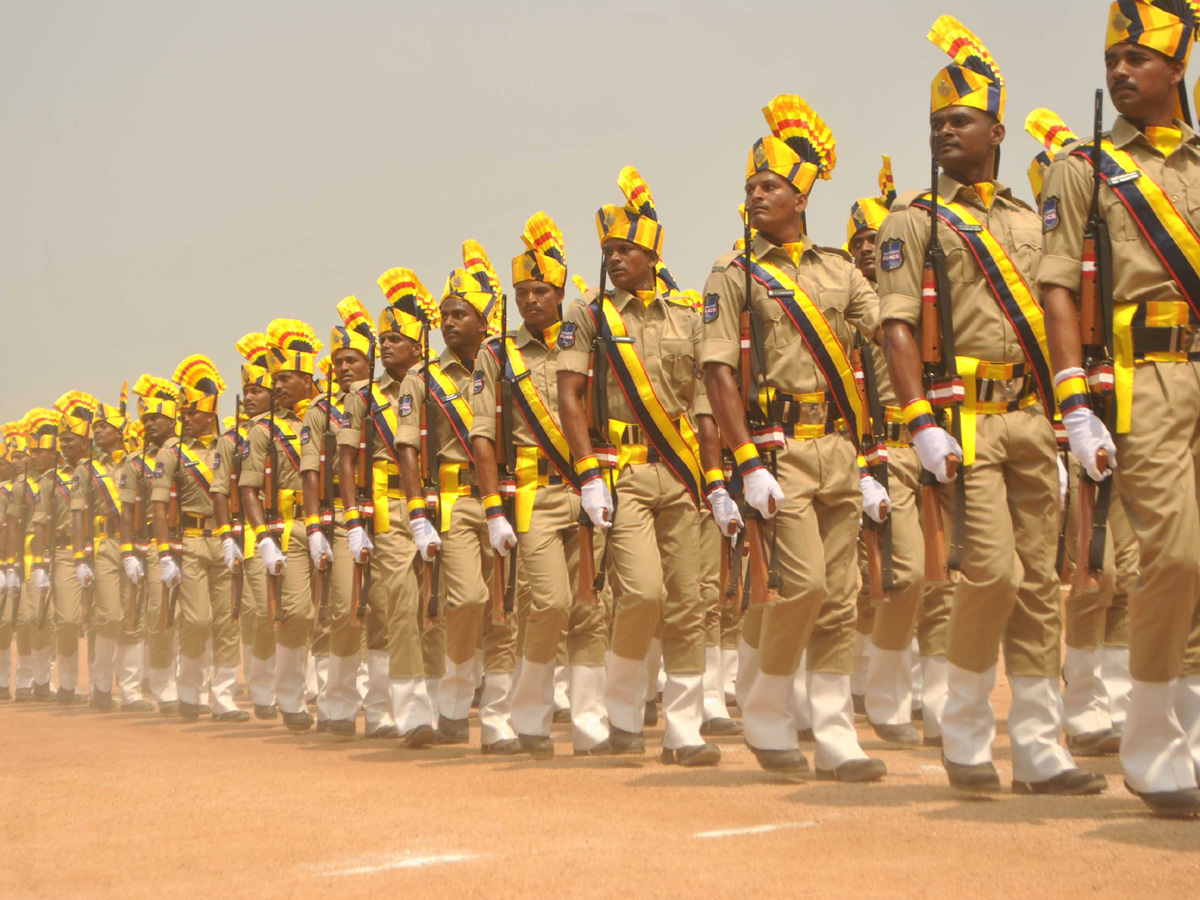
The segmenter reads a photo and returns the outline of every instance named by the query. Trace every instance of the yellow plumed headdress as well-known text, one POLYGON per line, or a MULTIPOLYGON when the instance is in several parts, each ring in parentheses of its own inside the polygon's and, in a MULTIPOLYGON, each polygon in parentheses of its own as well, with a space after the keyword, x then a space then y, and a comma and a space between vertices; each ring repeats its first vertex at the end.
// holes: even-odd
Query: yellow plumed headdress
POLYGON ((85 437, 91 437, 91 429, 99 407, 99 401, 93 396, 84 392, 72 390, 62 395, 55 403, 55 407, 61 414, 61 419, 59 424, 60 432, 69 432, 85 437))
POLYGON ((380 314, 379 333, 397 332, 418 343, 422 341, 424 328, 439 328, 441 323, 440 307, 412 269, 397 267, 386 271, 378 278, 378 283, 389 304, 380 314))
POLYGON ((543 211, 538 211, 526 221, 522 238, 527 250, 512 260, 512 280, 514 285, 522 281, 533 280, 541 281, 560 288, 564 287, 567 275, 565 248, 562 232, 554 221, 543 211))
POLYGON ((648 185, 637 170, 631 166, 625 166, 618 175, 618 184, 627 199, 624 206, 604 205, 597 211, 597 228, 601 246, 610 239, 620 239, 629 241, 662 257, 663 231, 654 199, 648 185))
POLYGON ((926 38, 952 57, 953 63, 939 71, 933 80, 931 90, 931 114, 951 106, 965 106, 978 109, 993 115, 999 122, 1003 120, 1006 96, 1005 82, 996 62, 979 38, 953 16, 943 15, 936 20, 926 38))
POLYGON ((1057 114, 1047 108, 1038 108, 1029 114, 1025 123, 1026 131, 1047 149, 1035 156, 1028 172, 1029 180, 1036 198, 1041 196, 1044 171, 1049 165, 1055 155, 1068 143, 1079 139, 1057 114))
POLYGON ((179 398, 179 390, 173 382, 167 379, 143 373, 133 385, 133 392, 138 398, 139 418, 151 414, 161 415, 173 420, 176 418, 179 398))
POLYGON ((252 332, 246 334, 236 342, 236 348, 246 361, 240 368, 242 386, 257 385, 268 389, 272 388, 270 368, 272 357, 270 343, 266 334, 261 332, 252 332))
POLYGON ((762 111, 773 134, 756 141, 749 154, 746 176, 747 180, 760 171, 770 170, 784 178, 802 193, 808 193, 817 178, 829 180, 836 165, 836 141, 827 125, 801 97, 794 95, 777 95, 762 111))
MULTIPOLYGON (((1110 7, 1105 40, 1106 52, 1116 44, 1130 42, 1152 49, 1174 60, 1188 63, 1193 42, 1199 37, 1197 24, 1200 17, 1200 5, 1194 0, 1116 0, 1110 7)), ((1191 118, 1188 109, 1186 90, 1182 81, 1179 85, 1175 116, 1191 124, 1191 118)))
POLYGON ((498 277, 482 245, 477 241, 469 239, 462 244, 463 268, 453 270, 448 277, 442 295, 442 302, 452 296, 465 300, 478 312, 487 325, 488 334, 498 333, 501 307, 503 300, 498 277))
POLYGON ((330 354, 342 349, 356 350, 369 359, 371 347, 375 340, 375 323, 363 304, 354 296, 348 296, 338 303, 337 310, 343 321, 344 326, 336 326, 331 330, 330 345, 330 354))
POLYGON ((57 449, 57 440, 60 426, 63 416, 59 409, 35 408, 28 411, 21 421, 21 427, 27 436, 28 446, 32 449, 57 449))
POLYGON ((853 203, 847 225, 847 244, 857 233, 878 230, 896 197, 895 185, 890 155, 883 155, 883 164, 879 176, 880 196, 860 198, 853 203))
POLYGON ((143 449, 145 440, 145 428, 143 422, 139 419, 133 419, 128 425, 124 433, 124 442, 125 448, 128 453, 135 453, 143 449))
POLYGON ((219 395, 225 391, 226 386, 212 360, 205 355, 197 354, 187 357, 179 363, 171 379, 180 387, 182 399, 181 408, 213 413, 217 413, 217 402, 219 395))
POLYGON ((113 406, 102 402, 98 404, 97 421, 104 421, 113 427, 123 432, 126 428, 128 423, 126 412, 129 388, 129 384, 127 380, 122 384, 118 406, 113 406))
POLYGON ((267 331, 268 341, 271 351, 271 370, 272 374, 282 371, 295 371, 310 375, 316 375, 316 356, 323 346, 310 325, 299 320, 279 318, 269 323, 267 331))

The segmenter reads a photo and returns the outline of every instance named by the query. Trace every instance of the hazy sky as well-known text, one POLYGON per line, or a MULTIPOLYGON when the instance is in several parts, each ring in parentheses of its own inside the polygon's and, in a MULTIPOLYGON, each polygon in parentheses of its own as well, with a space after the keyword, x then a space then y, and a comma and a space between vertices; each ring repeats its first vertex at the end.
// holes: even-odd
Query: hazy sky
POLYGON ((665 229, 664 258, 684 287, 701 287, 712 261, 735 241, 747 150, 767 129, 759 109, 777 93, 800 93, 825 118, 837 138, 838 164, 832 182, 818 182, 809 208, 809 229, 818 243, 842 245, 849 203, 875 191, 881 152, 892 154, 899 190, 928 185, 927 122, 930 80, 948 58, 923 38, 937 15, 952 12, 984 39, 1008 79, 1008 127, 1000 178, 1028 199, 1027 166, 1039 148, 1023 131, 1024 116, 1036 106, 1050 106, 1081 132, 1091 129, 1092 91, 1102 85, 1106 0, 782 2, 570 3, 226 2, 195 3, 8 0, 0 8, 0 296, 4 297, 3 420, 79 387, 114 403, 121 380, 146 371, 166 376, 190 352, 210 354, 230 385, 221 410, 230 414, 237 380, 236 338, 280 315, 306 319, 326 341, 338 299, 354 293, 376 314, 385 302, 374 280, 389 266, 410 266, 437 296, 467 237, 482 241, 506 285, 525 218, 542 207, 563 227, 571 270, 594 284, 600 263, 593 215, 600 204, 622 201, 615 176, 626 163, 637 166, 653 189, 665 229))

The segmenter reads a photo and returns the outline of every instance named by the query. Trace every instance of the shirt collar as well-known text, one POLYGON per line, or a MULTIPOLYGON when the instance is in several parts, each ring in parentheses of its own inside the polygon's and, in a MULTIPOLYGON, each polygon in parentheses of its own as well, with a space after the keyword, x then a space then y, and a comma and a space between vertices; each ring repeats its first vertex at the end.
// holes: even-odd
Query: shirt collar
MULTIPOLYGON (((980 198, 973 185, 964 184, 947 173, 943 173, 939 176, 938 187, 939 197, 958 202, 962 202, 986 211, 988 209, 980 198)), ((1010 188, 1000 182, 993 180, 995 191, 992 203, 993 208, 1003 199, 1008 205, 1012 204, 1012 193, 1010 188)))
MULTIPOLYGON (((752 244, 752 252, 755 258, 764 258, 773 251, 782 256, 790 262, 794 262, 788 250, 784 247, 774 243, 758 232, 754 237, 752 244)), ((803 249, 801 255, 814 249, 815 245, 808 235, 801 235, 799 243, 803 249)))
MULTIPOLYGON (((1119 114, 1110 133, 1110 139, 1116 149, 1124 149, 1133 142, 1140 141, 1146 148, 1154 148, 1153 143, 1127 119, 1119 114)), ((1173 123, 1181 132, 1181 140, 1180 145, 1189 144, 1200 146, 1200 138, 1195 131, 1184 122, 1177 119, 1173 123)))

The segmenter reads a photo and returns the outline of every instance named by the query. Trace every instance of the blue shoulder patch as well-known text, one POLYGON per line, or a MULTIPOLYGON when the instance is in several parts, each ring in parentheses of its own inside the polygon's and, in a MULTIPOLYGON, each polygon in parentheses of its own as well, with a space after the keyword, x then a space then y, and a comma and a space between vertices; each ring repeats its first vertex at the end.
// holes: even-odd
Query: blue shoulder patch
POLYGON ((703 320, 706 324, 717 320, 719 316, 719 295, 715 293, 710 293, 705 295, 703 303, 703 320))
POLYGON ((402 416, 407 416, 411 414, 413 405, 412 394, 404 394, 399 401, 399 414, 402 416))
POLYGON ((880 266, 885 271, 893 271, 900 268, 904 263, 904 255, 903 240, 894 239, 883 242, 880 252, 880 266))
POLYGON ((483 373, 480 371, 476 371, 473 376, 473 393, 478 394, 483 391, 484 385, 483 373))
POLYGON ((575 342, 575 333, 576 327, 574 323, 564 322, 560 329, 557 342, 559 347, 564 350, 572 348, 575 342))
POLYGON ((1043 233, 1047 233, 1055 229, 1060 223, 1060 217, 1058 209, 1059 198, 1055 197, 1050 197, 1044 201, 1042 213, 1042 221, 1043 233))
POLYGON ((308 443, 311 438, 310 430, 308 426, 303 426, 300 435, 300 443, 303 445, 308 443))

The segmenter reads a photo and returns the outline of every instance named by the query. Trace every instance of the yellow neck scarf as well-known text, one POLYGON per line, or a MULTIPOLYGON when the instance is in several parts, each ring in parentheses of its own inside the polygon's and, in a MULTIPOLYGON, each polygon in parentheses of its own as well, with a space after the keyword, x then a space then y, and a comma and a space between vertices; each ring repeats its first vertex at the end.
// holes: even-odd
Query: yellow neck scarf
POLYGON ((1145 130, 1145 136, 1164 157, 1169 156, 1180 144, 1182 140, 1182 134, 1180 129, 1173 126, 1148 126, 1145 130))
POLYGON ((986 182, 982 183, 977 183, 973 185, 974 189, 982 201, 986 209, 990 209, 995 196, 995 185, 991 182, 986 182))

